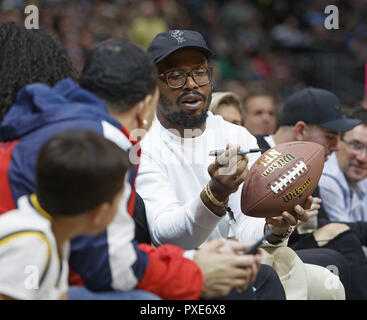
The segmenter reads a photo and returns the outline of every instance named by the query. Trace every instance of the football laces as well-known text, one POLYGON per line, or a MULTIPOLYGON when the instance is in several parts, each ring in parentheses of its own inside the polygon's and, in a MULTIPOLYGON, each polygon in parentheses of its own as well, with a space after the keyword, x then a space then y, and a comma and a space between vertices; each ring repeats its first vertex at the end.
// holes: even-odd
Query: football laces
POLYGON ((273 185, 270 186, 270 188, 273 192, 274 194, 278 194, 278 192, 282 191, 287 185, 292 183, 297 177, 297 176, 301 176, 307 169, 306 165, 303 161, 299 161, 298 163, 285 174, 281 177, 280 177, 278 181, 275 181, 273 185))

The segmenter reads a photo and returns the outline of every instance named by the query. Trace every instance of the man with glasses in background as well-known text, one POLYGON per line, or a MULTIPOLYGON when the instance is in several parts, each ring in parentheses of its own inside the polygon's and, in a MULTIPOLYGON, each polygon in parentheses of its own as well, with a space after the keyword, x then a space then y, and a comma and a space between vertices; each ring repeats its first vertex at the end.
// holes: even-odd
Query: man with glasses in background
POLYGON ((367 176, 367 110, 362 108, 357 108, 349 116, 360 120, 361 124, 346 132, 341 135, 336 151, 325 164, 323 173, 319 183, 321 198, 329 219, 333 221, 350 222, 367 221, 367 180, 365 179, 367 176))
MULTIPOLYGON (((348 220, 335 220, 334 215, 334 210, 342 212, 348 210, 344 205, 348 192, 342 192, 341 187, 344 179, 344 189, 348 190, 348 185, 341 170, 338 165, 335 154, 342 143, 340 138, 351 142, 350 132, 354 132, 355 128, 362 128, 361 121, 362 119, 366 131, 367 110, 363 110, 364 117, 357 114, 352 114, 347 118, 343 116, 341 104, 337 96, 328 90, 310 87, 297 92, 289 96, 284 102, 278 128, 275 135, 257 136, 259 146, 265 150, 282 143, 293 141, 308 141, 320 144, 324 147, 326 164, 324 170, 329 173, 338 170, 339 174, 336 178, 322 184, 330 190, 329 196, 324 198, 321 193, 322 201, 319 205, 318 215, 310 218, 307 224, 299 224, 289 239, 288 245, 298 253, 304 261, 308 261, 308 257, 304 255, 306 249, 313 251, 317 259, 317 263, 325 266, 334 264, 329 262, 329 258, 336 259, 341 278, 346 283, 346 293, 347 299, 367 299, 367 261, 361 245, 367 243, 367 222, 353 222, 341 223, 348 220), (349 268, 349 272, 345 270, 344 259, 349 268), (345 280, 350 278, 350 285, 345 280), (333 163, 332 169, 327 169, 333 163)), ((316 200, 321 195, 318 187, 313 194, 316 200)), ((362 141, 367 141, 365 137, 362 141)))
MULTIPOLYGON (((155 37, 146 51, 158 68, 160 98, 157 110, 157 116, 150 130, 141 142, 142 152, 137 181, 137 190, 144 200, 149 230, 153 243, 158 246, 165 243, 172 243, 188 250, 200 247, 205 242, 214 238, 234 238, 242 243, 260 239, 268 227, 272 233, 265 243, 270 252, 262 250, 263 258, 268 257, 267 262, 272 266, 277 265, 275 261, 281 260, 282 268, 277 270, 285 290, 287 299, 343 299, 344 293, 311 287, 315 283, 324 283, 323 275, 329 275, 328 270, 317 266, 303 264, 292 250, 286 246, 288 238, 297 222, 296 217, 285 211, 278 217, 263 219, 255 218, 243 215, 240 208, 241 187, 249 168, 260 157, 260 152, 237 156, 237 150, 258 149, 256 138, 248 132, 246 128, 224 121, 222 117, 214 115, 208 110, 212 96, 212 73, 208 63, 213 54, 199 33, 191 30, 171 30, 155 37), (221 149, 225 152, 214 157, 209 155, 211 151, 221 149)), ((254 285, 257 299, 280 299, 278 285, 272 287, 268 281, 274 276, 274 270, 263 264, 254 285), (267 282, 268 286, 260 285, 267 282)), ((312 200, 311 196, 304 208, 296 206, 295 210, 301 219, 307 220, 312 200)))

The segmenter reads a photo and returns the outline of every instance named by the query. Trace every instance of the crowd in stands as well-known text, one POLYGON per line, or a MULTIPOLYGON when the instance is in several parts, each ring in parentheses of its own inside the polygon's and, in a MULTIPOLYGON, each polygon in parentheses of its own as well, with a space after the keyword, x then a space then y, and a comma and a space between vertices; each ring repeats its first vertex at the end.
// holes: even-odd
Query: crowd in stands
POLYGON ((1 263, 0 299, 192 299, 214 298, 250 300, 287 299, 367 299, 367 223, 364 210, 367 172, 366 106, 363 79, 367 33, 367 3, 358 0, 349 5, 341 1, 203 0, 129 0, 101 1, 33 0, 27 1, 5 0, 0 3, 0 133, 0 258, 20 262, 15 269, 1 263), (241 213, 242 185, 250 168, 267 149, 288 141, 312 141, 324 146, 326 165, 319 186, 306 201, 275 217, 253 218, 241 213), (38 284, 42 290, 25 286, 19 271, 34 260, 44 271, 38 284), (24 5, 36 5, 40 10, 40 30, 24 29, 24 5), (325 26, 325 7, 331 3, 339 9, 339 29, 329 31, 325 26), (240 254, 264 235, 263 246, 252 254, 240 254), (214 158, 209 153, 219 146, 225 150, 214 158), (248 148, 256 151, 245 155, 236 152, 248 148), (343 216, 333 215, 335 205, 343 216), (324 283, 332 279, 332 288, 324 283))
MULTIPOLYGON (((337 94, 345 105, 358 104, 363 98, 363 66, 366 59, 367 37, 367 3, 361 0, 351 1, 304 0, 300 1, 282 0, 141 0, 84 0, 80 1, 60 0, 35 0, 27 2, 36 5, 40 8, 40 25, 60 39, 65 46, 77 69, 81 69, 87 52, 98 43, 109 38, 125 37, 145 48, 157 33, 171 29, 189 29, 196 30, 203 34, 209 45, 215 51, 217 70, 214 83, 216 90, 234 91, 243 99, 252 85, 260 84, 276 94, 276 102, 279 103, 292 93, 307 86, 323 87, 337 94), (327 30, 324 25, 327 15, 324 11, 327 5, 337 5, 339 16, 338 29, 327 30)), ((9 20, 22 23, 24 19, 23 1, 5 0, 0 3, 0 23, 9 20)))

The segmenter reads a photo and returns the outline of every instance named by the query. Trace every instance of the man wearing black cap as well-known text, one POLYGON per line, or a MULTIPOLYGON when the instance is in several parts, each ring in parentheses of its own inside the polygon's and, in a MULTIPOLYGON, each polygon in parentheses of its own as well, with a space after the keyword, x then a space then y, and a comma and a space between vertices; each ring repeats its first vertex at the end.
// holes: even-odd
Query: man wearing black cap
POLYGON ((354 108, 351 116, 363 122, 361 124, 342 134, 338 145, 338 149, 325 164, 322 176, 319 183, 323 204, 330 220, 337 221, 350 222, 363 221, 367 222, 367 204, 366 200, 367 190, 367 149, 367 109, 360 108, 354 108))
POLYGON ((325 149, 325 157, 329 156, 336 149, 339 133, 347 131, 359 124, 358 120, 343 118, 341 105, 336 95, 324 89, 312 88, 308 88, 292 95, 285 101, 280 121, 280 127, 274 135, 275 144, 279 144, 291 140, 299 140, 312 141, 323 145, 325 149))
POLYGON ((201 35, 194 31, 174 30, 167 33, 159 34, 148 48, 148 54, 152 57, 158 68, 159 72, 159 79, 167 86, 160 86, 160 90, 165 90, 165 93, 160 102, 162 107, 158 109, 157 115, 164 127, 178 129, 182 136, 184 128, 200 128, 205 126, 208 105, 210 104, 212 87, 211 85, 212 73, 212 69, 208 64, 208 60, 213 54, 207 47, 205 42, 201 35), (176 99, 176 103, 171 105, 170 98, 176 99), (189 73, 181 66, 188 65, 188 69, 189 73), (180 95, 181 88, 187 89, 180 95))
MULTIPOLYGON (((307 88, 288 97, 284 103, 282 114, 280 118, 280 126, 274 135, 264 136, 257 136, 259 146, 265 150, 278 144, 293 141, 309 141, 321 144, 325 150, 325 160, 336 151, 340 134, 350 130, 357 126, 361 121, 354 119, 344 118, 339 100, 335 94, 326 90, 317 88, 307 88)), ((311 217, 307 223, 299 225, 289 240, 289 245, 295 250, 315 248, 326 248, 335 250, 342 254, 349 263, 351 288, 346 288, 347 299, 367 299, 367 288, 365 288, 367 269, 367 261, 364 255, 359 241, 348 225, 341 223, 330 223, 321 202, 320 207, 318 216, 311 217), (300 235, 298 231, 302 234, 307 228, 309 232, 300 235)), ((319 195, 318 188, 313 195, 315 200, 319 195)), ((303 260, 307 260, 307 258, 297 251, 303 260)), ((321 258, 318 263, 324 263, 321 258)), ((325 258, 325 253, 322 258, 325 258)))
MULTIPOLYGON (((297 222, 296 218, 287 212, 283 212, 281 217, 266 220, 254 218, 243 215, 240 209, 241 185, 247 175, 248 167, 256 161, 260 153, 251 153, 244 156, 237 155, 237 150, 257 149, 256 139, 244 128, 227 122, 208 111, 212 92, 212 70, 208 63, 212 54, 201 35, 195 31, 185 30, 172 30, 156 36, 147 49, 148 54, 156 64, 158 71, 160 97, 156 120, 142 142, 142 155, 137 183, 137 190, 144 200, 146 207, 147 219, 153 244, 173 243, 187 249, 197 248, 209 239, 231 237, 243 242, 258 239, 264 235, 264 229, 269 228, 273 234, 267 241, 267 245, 282 245, 278 252, 293 251, 285 246, 293 227, 297 222), (225 149, 225 153, 218 156, 213 163, 213 157, 208 156, 209 152, 217 149, 225 149)), ((307 220, 308 211, 301 207, 295 209, 302 219, 307 220)), ((339 298, 338 293, 329 291, 328 299, 339 298)), ((289 278, 291 265, 283 264, 289 272, 284 278, 289 278)), ((269 291, 267 298, 274 298, 269 291)), ((307 291, 306 296, 294 298, 307 298, 307 291)), ((312 197, 307 205, 311 205, 312 197)))
POLYGON ((344 132, 351 129, 360 123, 360 121, 353 119, 343 118, 341 104, 337 96, 331 92, 323 89, 315 88, 307 88, 288 97, 288 98, 285 102, 284 107, 280 121, 280 126, 291 126, 296 125, 297 122, 302 121, 306 124, 316 125, 326 129, 338 132, 344 132))
MULTIPOLYGON (((36 192, 35 170, 38 151, 47 140, 57 133, 74 129, 86 129, 97 133, 114 142, 121 148, 131 153, 130 161, 137 161, 132 154, 138 145, 133 138, 133 131, 140 131, 148 129, 154 116, 159 94, 157 87, 156 67, 143 51, 131 42, 124 39, 116 39, 101 43, 88 55, 79 80, 81 87, 69 78, 59 81, 53 88, 40 83, 27 86, 19 93, 16 103, 5 116, 0 125, 0 132, 3 139, 0 143, 0 214, 12 210, 22 196, 36 192)), ((144 212, 144 203, 134 191, 134 180, 138 172, 137 168, 130 172, 116 217, 105 231, 95 236, 83 236, 72 239, 69 263, 71 268, 81 276, 72 277, 72 284, 79 284, 69 290, 69 298, 80 299, 103 299, 96 291, 108 294, 107 299, 121 299, 121 290, 126 299, 149 299, 153 296, 140 291, 130 291, 135 288, 153 292, 163 299, 192 299, 222 297, 228 294, 233 288, 241 290, 248 286, 256 275, 260 265, 258 256, 240 255, 235 254, 246 249, 243 245, 229 241, 214 240, 205 247, 196 252, 190 251, 191 262, 181 248, 169 245, 154 248, 144 243, 138 244, 133 240, 135 227, 131 216, 144 212), (85 291, 81 284, 93 292, 85 291), (134 205, 140 203, 139 209, 134 205)), ((60 183, 59 188, 63 190, 69 187, 60 183)), ((247 298, 253 297, 252 291, 248 290, 247 298)))

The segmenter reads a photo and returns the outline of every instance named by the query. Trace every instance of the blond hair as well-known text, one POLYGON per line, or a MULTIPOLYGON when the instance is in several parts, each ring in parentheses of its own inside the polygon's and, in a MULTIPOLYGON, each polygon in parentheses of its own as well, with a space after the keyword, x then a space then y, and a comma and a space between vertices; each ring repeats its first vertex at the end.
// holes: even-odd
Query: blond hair
POLYGON ((238 95, 232 92, 226 91, 228 92, 213 92, 212 96, 212 100, 210 105, 209 108, 210 111, 215 114, 219 106, 224 105, 233 105, 237 108, 241 115, 242 116, 241 104, 240 99, 238 95))

